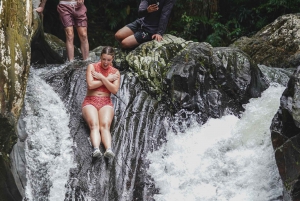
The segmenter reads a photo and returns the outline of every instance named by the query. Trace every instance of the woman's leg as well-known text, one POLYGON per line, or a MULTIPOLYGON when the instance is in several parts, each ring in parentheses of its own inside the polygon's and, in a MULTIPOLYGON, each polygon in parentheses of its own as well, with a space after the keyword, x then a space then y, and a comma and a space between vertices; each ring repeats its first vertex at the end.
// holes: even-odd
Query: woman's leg
POLYGON ((111 123, 113 119, 114 115, 114 112, 113 107, 109 106, 103 106, 99 111, 99 119, 100 129, 102 141, 104 145, 105 149, 111 148, 111 136, 110 129, 111 123))
POLYGON ((95 148, 99 148, 101 141, 101 139, 99 130, 99 122, 98 113, 97 109, 93 106, 92 105, 88 105, 82 108, 82 113, 84 118, 88 125, 90 129, 90 137, 92 145, 95 148))

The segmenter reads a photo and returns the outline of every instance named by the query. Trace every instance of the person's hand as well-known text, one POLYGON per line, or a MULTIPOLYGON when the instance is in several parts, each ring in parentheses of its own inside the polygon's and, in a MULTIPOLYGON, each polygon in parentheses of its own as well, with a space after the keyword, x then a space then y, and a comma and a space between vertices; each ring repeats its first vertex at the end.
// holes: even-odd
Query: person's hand
POLYGON ((95 71, 91 71, 91 73, 93 77, 94 78, 98 80, 100 80, 104 77, 103 76, 102 74, 95 71))
POLYGON ((159 8, 157 4, 152 4, 148 6, 147 11, 149 13, 157 11, 159 8))
POLYGON ((115 74, 109 74, 107 77, 107 79, 111 82, 115 81, 115 80, 119 79, 119 75, 115 74))
POLYGON ((152 39, 154 39, 158 41, 159 42, 164 39, 163 38, 160 34, 154 34, 153 36, 152 34, 152 39))
POLYGON ((39 7, 35 9, 36 12, 41 13, 43 12, 44 8, 43 7, 39 7))
POLYGON ((84 0, 77 0, 77 4, 83 4, 84 2, 84 0))

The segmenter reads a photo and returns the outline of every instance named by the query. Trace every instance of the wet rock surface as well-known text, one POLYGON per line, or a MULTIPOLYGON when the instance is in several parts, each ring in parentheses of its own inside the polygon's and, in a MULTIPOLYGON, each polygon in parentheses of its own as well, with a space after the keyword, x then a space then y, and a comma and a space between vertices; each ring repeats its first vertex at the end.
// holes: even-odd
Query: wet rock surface
MULTIPOLYGON (((179 116, 184 121, 189 121, 189 112, 196 114, 198 123, 203 125, 209 117, 218 118, 226 114, 238 115, 243 109, 242 105, 253 97, 257 97, 268 87, 268 83, 256 63, 277 67, 294 68, 299 65, 298 53, 299 41, 298 26, 299 14, 282 16, 259 32, 252 38, 242 38, 230 47, 213 48, 210 44, 187 41, 171 35, 165 35, 162 44, 154 41, 143 44, 131 51, 123 51, 116 48, 116 56, 114 64, 121 71, 122 79, 120 90, 117 95, 112 97, 115 109, 115 115, 112 127, 113 146, 116 156, 114 160, 101 159, 93 160, 90 155, 91 149, 89 138, 89 130, 81 115, 81 104, 86 92, 85 71, 89 62, 78 61, 70 63, 50 74, 46 73, 42 76, 54 89, 64 102, 71 118, 69 125, 74 145, 73 150, 77 167, 70 170, 70 178, 67 184, 68 191, 65 200, 78 200, 89 197, 97 200, 100 196, 103 200, 153 200, 152 195, 159 192, 146 171, 149 163, 146 159, 147 153, 157 149, 164 143, 167 130, 173 127, 165 122, 179 116)), ((41 26, 41 18, 26 5, 30 5, 27 1, 15 3, 3 0, 4 9, 0 16, 3 22, 0 27, 1 35, 1 49, 7 50, 0 53, 2 59, 0 71, 0 93, 0 151, 2 155, 0 165, 1 172, 0 193, 6 200, 22 200, 26 183, 26 163, 24 155, 24 143, 27 137, 20 115, 27 84, 30 61, 38 68, 43 68, 45 64, 62 64, 65 60, 64 42, 48 34, 44 34, 41 26), (25 15, 25 23, 21 25, 16 22, 23 21, 25 15), (32 38, 32 55, 30 51, 30 42, 32 38), (16 6, 22 9, 15 12, 16 6)), ((272 139, 278 167, 286 188, 285 200, 298 200, 299 147, 298 142, 299 125, 298 96, 298 70, 289 82, 288 86, 281 99, 282 105, 272 123, 272 139)), ((98 61, 100 52, 103 46, 90 51, 91 62, 98 61)), ((38 7, 39 1, 33 0, 33 7, 38 7)), ((78 59, 81 54, 77 51, 78 59)), ((44 189, 46 193, 50 189, 44 189)))
MULTIPOLYGON (((219 117, 231 113, 238 115, 243 108, 242 104, 252 97, 258 97, 262 91, 268 87, 268 85, 259 69, 247 55, 237 49, 231 48, 212 48, 208 43, 197 43, 187 42, 172 36, 166 36, 173 39, 160 45, 154 41, 143 44, 126 56, 116 57, 118 68, 122 69, 121 86, 116 96, 112 96, 115 110, 115 115, 111 129, 113 141, 113 146, 116 156, 113 160, 102 158, 95 160, 90 156, 92 149, 89 139, 89 129, 81 114, 81 105, 86 93, 85 71, 89 62, 74 62, 51 74, 45 73, 40 76, 55 89, 65 104, 70 114, 70 123, 71 135, 74 141, 74 154, 77 167, 71 170, 71 175, 67 185, 68 189, 66 200, 89 198, 95 199, 100 198, 104 200, 153 200, 152 195, 158 192, 146 171, 149 163, 146 159, 147 153, 157 149, 165 142, 166 131, 172 126, 164 123, 176 116, 181 115, 182 121, 188 121, 188 115, 181 110, 197 113, 199 125, 205 123, 209 117, 219 117), (148 67, 157 63, 159 68, 148 67), (120 66, 127 61, 128 67, 120 66), (157 54, 163 50, 165 54, 157 54), (154 48, 151 52, 149 47, 154 48)), ((104 148, 100 147, 102 153, 104 148)))
POLYGON ((300 167, 299 163, 300 157, 299 147, 300 147, 299 141, 300 127, 300 118, 299 114, 300 109, 299 105, 299 83, 300 73, 298 68, 293 75, 289 81, 286 90, 284 91, 280 100, 280 107, 277 113, 274 117, 272 121, 271 130, 271 135, 273 146, 274 147, 276 160, 279 172, 284 184, 285 188, 285 193, 288 198, 284 200, 299 200, 299 179, 300 167))
POLYGON ((2 0, 0 8, 0 49, 1 47, 0 56, 1 59, 0 64, 0 162, 1 177, 0 182, 0 196, 2 200, 21 200, 22 198, 14 181, 14 176, 19 177, 12 173, 10 169, 12 165, 9 155, 18 138, 17 133, 17 124, 21 111, 25 94, 30 64, 30 41, 36 29, 37 19, 32 14, 32 1, 27 0, 23 1, 12 1, 2 0))

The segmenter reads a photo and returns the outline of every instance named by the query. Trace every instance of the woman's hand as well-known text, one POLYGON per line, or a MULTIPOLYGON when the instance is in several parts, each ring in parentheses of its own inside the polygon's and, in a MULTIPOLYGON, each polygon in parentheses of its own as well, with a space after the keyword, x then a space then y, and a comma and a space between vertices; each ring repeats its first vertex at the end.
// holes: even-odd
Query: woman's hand
POLYGON ((115 81, 115 80, 119 79, 119 75, 117 74, 109 74, 107 77, 107 79, 111 82, 115 81))
POLYGON ((91 73, 93 77, 94 78, 98 80, 100 80, 104 77, 103 76, 102 74, 92 70, 91 73))

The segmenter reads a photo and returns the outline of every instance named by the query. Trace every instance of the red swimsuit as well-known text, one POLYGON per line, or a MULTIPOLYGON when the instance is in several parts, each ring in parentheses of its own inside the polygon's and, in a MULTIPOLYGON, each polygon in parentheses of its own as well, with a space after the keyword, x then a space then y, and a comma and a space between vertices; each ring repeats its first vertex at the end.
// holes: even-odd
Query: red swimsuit
MULTIPOLYGON (((87 105, 92 105, 98 110, 105 106, 109 106, 113 107, 113 105, 110 96, 105 97, 93 96, 86 96, 82 104, 82 108, 83 107, 87 105)), ((107 69, 103 69, 101 66, 101 62, 99 62, 93 64, 96 72, 100 73, 106 77, 110 74, 115 74, 117 71, 117 69, 111 66, 110 65, 107 69)), ((103 92, 108 93, 110 94, 111 92, 107 89, 105 85, 103 85, 95 89, 92 90, 94 90, 103 92)))

